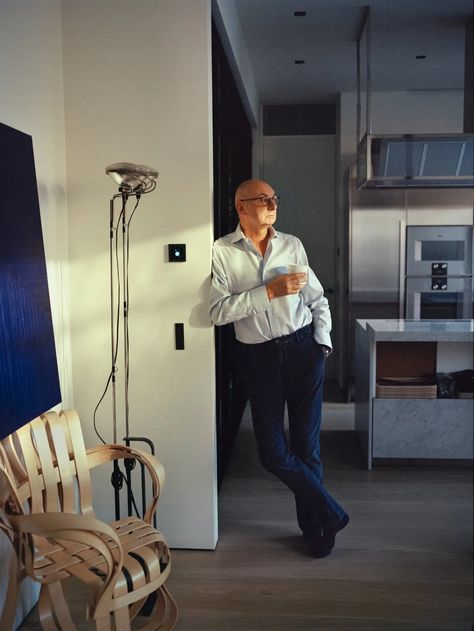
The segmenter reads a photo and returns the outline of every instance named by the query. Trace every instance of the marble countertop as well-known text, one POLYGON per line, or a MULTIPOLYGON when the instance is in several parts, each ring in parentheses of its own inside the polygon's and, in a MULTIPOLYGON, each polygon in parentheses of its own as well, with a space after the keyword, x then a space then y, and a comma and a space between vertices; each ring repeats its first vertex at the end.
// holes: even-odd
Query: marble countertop
POLYGON ((369 337, 375 341, 429 341, 452 342, 474 342, 474 320, 431 320, 375 319, 373 320, 357 320, 357 323, 365 329, 369 337))

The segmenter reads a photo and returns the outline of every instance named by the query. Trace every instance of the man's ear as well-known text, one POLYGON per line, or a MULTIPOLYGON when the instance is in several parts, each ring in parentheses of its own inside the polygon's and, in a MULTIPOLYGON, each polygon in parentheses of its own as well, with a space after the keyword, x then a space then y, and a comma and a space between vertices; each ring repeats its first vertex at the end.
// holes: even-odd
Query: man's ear
POLYGON ((239 201, 237 201, 236 206, 235 204, 236 210, 239 216, 243 215, 247 215, 246 214, 245 208, 243 202, 239 201))

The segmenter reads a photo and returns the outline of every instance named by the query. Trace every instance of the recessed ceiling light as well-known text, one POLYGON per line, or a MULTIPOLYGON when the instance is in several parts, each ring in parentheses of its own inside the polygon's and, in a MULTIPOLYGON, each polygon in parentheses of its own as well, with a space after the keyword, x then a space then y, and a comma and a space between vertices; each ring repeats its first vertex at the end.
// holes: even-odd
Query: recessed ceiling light
POLYGON ((300 65, 305 63, 305 60, 301 59, 298 59, 293 62, 297 65, 300 65))
POLYGON ((416 59, 425 59, 426 57, 426 55, 416 55, 416 59))
POLYGON ((294 16, 297 17, 302 17, 306 16, 306 11, 294 11, 294 16))

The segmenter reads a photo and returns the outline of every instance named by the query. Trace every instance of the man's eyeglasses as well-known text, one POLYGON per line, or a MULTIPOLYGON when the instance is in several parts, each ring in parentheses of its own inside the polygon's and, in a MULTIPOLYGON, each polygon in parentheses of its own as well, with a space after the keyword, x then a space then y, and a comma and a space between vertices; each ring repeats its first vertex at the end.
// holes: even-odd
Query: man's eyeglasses
POLYGON ((242 199, 239 201, 244 202, 254 201, 259 202, 260 205, 265 206, 269 205, 271 201, 272 202, 276 203, 277 205, 280 199, 280 196, 275 194, 276 195, 270 196, 272 197, 266 196, 261 196, 253 198, 242 199))

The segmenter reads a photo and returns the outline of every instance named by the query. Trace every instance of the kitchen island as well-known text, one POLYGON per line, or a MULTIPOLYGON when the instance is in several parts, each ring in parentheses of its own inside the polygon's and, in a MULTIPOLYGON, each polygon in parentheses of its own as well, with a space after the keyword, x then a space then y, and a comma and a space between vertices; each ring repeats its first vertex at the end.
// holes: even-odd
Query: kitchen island
POLYGON ((456 395, 464 398, 437 398, 434 386, 412 386, 407 388, 398 384, 423 383, 426 376, 447 375, 473 369, 474 320, 356 320, 355 376, 356 406, 355 425, 369 470, 377 459, 432 459, 453 461, 473 459, 473 429, 474 401, 468 392, 456 395))

